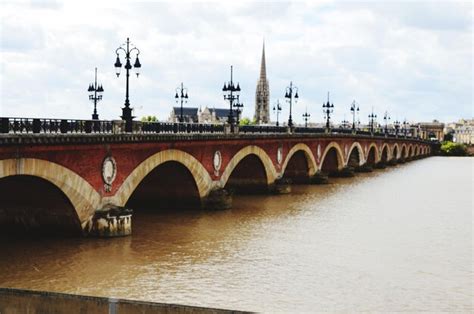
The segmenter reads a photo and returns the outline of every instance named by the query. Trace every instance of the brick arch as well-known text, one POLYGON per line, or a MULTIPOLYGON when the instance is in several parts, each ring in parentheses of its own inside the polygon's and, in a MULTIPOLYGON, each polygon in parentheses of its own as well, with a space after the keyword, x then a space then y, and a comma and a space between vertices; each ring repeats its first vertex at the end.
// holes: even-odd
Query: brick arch
POLYGON ((58 164, 45 160, 30 158, 23 158, 19 159, 12 159, 0 160, 0 179, 11 176, 26 175, 41 178, 51 183, 63 192, 73 206, 81 225, 83 229, 86 228, 87 223, 94 214, 95 210, 99 208, 100 204, 100 195, 88 182, 76 173, 58 164))
POLYGON ((359 166, 364 164, 366 160, 365 161, 364 151, 360 143, 358 142, 354 142, 351 146, 349 150, 348 149, 348 154, 346 158, 345 165, 348 165, 349 163, 349 159, 352 153, 353 149, 357 148, 359 153, 359 166))
POLYGON ((237 166, 239 162, 249 155, 255 155, 259 158, 262 163, 264 167, 267 179, 267 184, 272 184, 278 176, 275 168, 271 159, 265 151, 261 148, 254 145, 250 145, 243 148, 236 153, 229 162, 226 167, 221 176, 220 181, 220 186, 224 187, 233 171, 237 166))
POLYGON ((403 143, 400 148, 400 152, 399 155, 401 159, 403 159, 407 157, 408 149, 406 144, 404 143, 403 143))
POLYGON ((325 149, 320 160, 319 169, 322 169, 326 156, 330 149, 333 148, 336 150, 337 154, 338 170, 341 170, 344 166, 344 155, 342 150, 337 142, 330 142, 325 148, 325 149))
POLYGON ((393 159, 398 160, 401 153, 400 152, 400 145, 399 147, 398 143, 395 143, 392 147, 391 154, 392 158, 390 159, 393 159), (395 152, 395 148, 396 150, 396 155, 395 152))
POLYGON ((369 156, 370 151, 372 148, 372 146, 375 150, 375 163, 376 165, 379 161, 380 163, 380 155, 378 147, 373 141, 367 148, 365 159, 367 163, 367 161, 369 156))
POLYGON ((214 185, 209 174, 202 164, 193 156, 183 151, 174 149, 169 149, 157 153, 149 157, 141 163, 130 173, 114 196, 113 202, 120 206, 124 206, 137 187, 148 174, 162 164, 169 161, 174 161, 180 163, 188 169, 195 181, 200 197, 202 198, 208 195, 214 185))
POLYGON ((283 175, 290 160, 293 155, 299 151, 303 151, 306 157, 308 169, 308 174, 311 176, 315 174, 317 170, 317 164, 313 154, 310 148, 306 144, 302 143, 298 143, 292 147, 288 153, 282 166, 281 176, 282 175, 283 175))
POLYGON ((382 148, 380 152, 380 160, 381 160, 383 152, 386 147, 387 150, 387 161, 390 161, 392 157, 392 153, 389 145, 387 144, 389 143, 384 143, 382 146, 382 148))
POLYGON ((412 144, 409 144, 408 147, 407 153, 407 157, 413 157, 414 149, 412 144))

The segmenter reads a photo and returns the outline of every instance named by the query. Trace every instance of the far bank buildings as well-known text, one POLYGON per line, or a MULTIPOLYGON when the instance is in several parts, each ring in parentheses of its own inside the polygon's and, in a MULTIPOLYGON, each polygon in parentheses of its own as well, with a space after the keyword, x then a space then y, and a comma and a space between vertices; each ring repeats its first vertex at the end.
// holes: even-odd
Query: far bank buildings
MULTIPOLYGON (((270 123, 270 118, 269 99, 270 101, 269 84, 266 75, 265 46, 263 46, 260 69, 260 74, 256 89, 254 121, 259 124, 266 124, 270 123)), ((196 107, 183 107, 183 116, 184 122, 197 123, 223 123, 227 121, 227 117, 229 114, 229 109, 217 108, 206 106, 204 109, 196 107)), ((179 120, 181 109, 182 108, 174 106, 169 118, 169 122, 178 122, 179 120)))

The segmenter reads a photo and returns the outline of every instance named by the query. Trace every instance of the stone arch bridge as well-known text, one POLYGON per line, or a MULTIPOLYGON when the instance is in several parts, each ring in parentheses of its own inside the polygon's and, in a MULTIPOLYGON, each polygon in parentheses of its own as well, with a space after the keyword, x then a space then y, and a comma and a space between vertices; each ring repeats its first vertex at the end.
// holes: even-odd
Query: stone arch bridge
POLYGON ((101 134, 8 134, 0 136, 0 226, 22 226, 28 229, 44 226, 57 228, 74 233, 109 235, 123 235, 131 233, 131 213, 123 208, 138 208, 150 206, 196 206, 212 208, 229 207, 229 196, 226 191, 247 192, 288 191, 280 188, 291 183, 309 183, 324 182, 327 176, 349 175, 356 171, 365 171, 430 155, 432 149, 429 142, 409 138, 325 133, 319 134, 101 134))

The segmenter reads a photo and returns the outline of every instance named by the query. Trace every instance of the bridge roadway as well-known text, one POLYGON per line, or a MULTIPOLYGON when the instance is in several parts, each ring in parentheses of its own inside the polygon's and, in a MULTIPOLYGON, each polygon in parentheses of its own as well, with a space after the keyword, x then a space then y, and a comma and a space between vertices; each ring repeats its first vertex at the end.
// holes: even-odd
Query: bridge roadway
POLYGON ((374 168, 387 166, 431 155, 431 143, 417 139, 398 136, 328 133, 251 133, 241 134, 210 133, 158 134, 92 133, 38 134, 9 132, 0 136, 0 225, 2 230, 18 229, 52 231, 87 235, 114 236, 131 234, 132 213, 128 209, 167 207, 196 207, 210 209, 223 209, 231 207, 231 193, 287 193, 291 188, 290 183, 309 184, 326 182, 328 176, 350 176, 359 171, 370 171, 374 168))

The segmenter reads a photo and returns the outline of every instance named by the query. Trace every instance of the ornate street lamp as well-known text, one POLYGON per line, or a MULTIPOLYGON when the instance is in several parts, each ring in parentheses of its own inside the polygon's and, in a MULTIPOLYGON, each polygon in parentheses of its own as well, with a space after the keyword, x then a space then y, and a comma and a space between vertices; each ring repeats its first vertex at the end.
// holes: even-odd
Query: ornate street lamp
POLYGON ((240 102, 240 101, 236 103, 232 106, 237 109, 235 109, 236 121, 236 125, 239 125, 240 118, 240 114, 242 111, 241 107, 242 108, 244 107, 243 103, 240 102))
POLYGON ((140 52, 138 48, 134 47, 130 49, 130 42, 128 37, 126 43, 122 45, 116 49, 116 61, 114 65, 116 70, 117 77, 119 77, 121 70, 122 64, 119 57, 119 52, 123 51, 125 55, 125 60, 126 62, 124 67, 126 70, 126 85, 125 106, 122 110, 122 114, 121 118, 125 121, 125 132, 132 132, 132 121, 134 117, 132 115, 132 109, 130 108, 129 95, 129 72, 132 68, 130 55, 134 50, 136 53, 136 57, 135 62, 133 66, 135 69, 137 77, 139 76, 139 71, 141 67, 141 64, 139 60, 139 56, 140 52))
POLYGON ((277 118, 276 122, 276 126, 279 126, 279 115, 282 110, 282 108, 279 103, 279 100, 277 100, 277 104, 273 106, 273 112, 276 112, 276 116, 277 118))
POLYGON ((372 109, 372 113, 368 115, 369 121, 370 131, 373 135, 374 131, 374 125, 376 122, 377 115, 373 113, 373 107, 372 109))
POLYGON ((359 111, 359 106, 357 105, 356 107, 356 102, 354 99, 351 105, 350 110, 353 116, 352 130, 355 132, 356 128, 356 121, 355 116, 356 118, 356 112, 358 115, 359 111))
POLYGON ((398 136, 399 129, 400 127, 400 123, 401 125, 400 121, 396 120, 394 122, 395 131, 395 135, 398 136))
POLYGON ((179 100, 180 102, 180 113, 179 122, 182 123, 184 122, 183 107, 183 102, 186 103, 187 103, 188 97, 187 88, 184 88, 183 83, 181 83, 180 87, 176 88, 176 90, 175 99, 177 104, 179 100))
POLYGON ((307 128, 307 124, 308 120, 309 119, 311 115, 308 113, 307 112, 307 107, 305 110, 305 113, 302 115, 304 119, 305 123, 305 128, 307 128))
POLYGON ((222 89, 223 93, 224 99, 229 101, 229 106, 228 125, 229 123, 231 129, 231 133, 235 132, 234 131, 234 124, 233 105, 234 101, 238 102, 241 89, 238 82, 237 85, 234 85, 233 78, 233 67, 231 64, 231 70, 230 81, 226 84, 225 82, 222 89))
POLYGON ((330 129, 330 114, 333 113, 334 108, 334 104, 331 104, 329 101, 329 91, 328 94, 328 98, 327 103, 323 103, 322 108, 323 106, 323 113, 325 114, 326 120, 326 130, 329 131, 330 129))
POLYGON ((286 89, 285 97, 289 103, 290 105, 289 116, 288 123, 288 127, 290 127, 290 130, 293 126, 292 115, 292 104, 293 98, 295 99, 295 103, 297 102, 299 97, 298 94, 298 89, 295 85, 294 87, 291 80, 290 83, 290 87, 289 85, 286 89))
POLYGON ((97 120, 99 119, 99 115, 97 113, 97 104, 101 99, 102 101, 102 94, 104 91, 102 84, 98 85, 97 80, 97 66, 95 69, 95 81, 89 85, 88 92, 94 93, 89 95, 89 100, 93 101, 94 105, 94 108, 92 116, 92 120, 97 120))
POLYGON ((384 133, 387 134, 388 132, 388 125, 390 118, 390 117, 387 111, 384 113, 384 117, 383 120, 384 118, 385 128, 384 133))
POLYGON ((404 119, 403 124, 404 135, 406 138, 407 134, 407 130, 409 123, 405 120, 407 119, 404 119))
POLYGON ((341 122, 341 125, 343 129, 350 128, 350 122, 344 118, 341 122))

